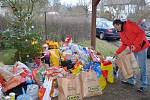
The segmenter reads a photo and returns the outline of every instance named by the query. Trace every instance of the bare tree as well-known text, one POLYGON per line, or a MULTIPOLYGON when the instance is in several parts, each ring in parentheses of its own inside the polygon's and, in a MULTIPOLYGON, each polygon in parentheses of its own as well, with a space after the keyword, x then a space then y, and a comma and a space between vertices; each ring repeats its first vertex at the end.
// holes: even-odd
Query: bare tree
POLYGON ((78 6, 81 6, 83 9, 87 17, 88 17, 89 13, 88 12, 89 1, 88 3, 87 0, 79 0, 78 6))
MULTIPOLYGON (((7 7, 11 9, 12 13, 14 16, 13 20, 11 21, 13 21, 11 25, 11 28, 14 28, 16 31, 24 33, 25 32, 31 29, 32 24, 31 23, 32 21, 31 20, 33 17, 33 13, 35 9, 34 9, 37 5, 37 3, 43 4, 40 2, 45 1, 47 0, 41 0, 43 1, 39 0, 3 0, 3 1, 7 6, 7 7)), ((38 7, 40 7, 39 5, 38 7)), ((38 10, 40 10, 39 8, 38 10)))

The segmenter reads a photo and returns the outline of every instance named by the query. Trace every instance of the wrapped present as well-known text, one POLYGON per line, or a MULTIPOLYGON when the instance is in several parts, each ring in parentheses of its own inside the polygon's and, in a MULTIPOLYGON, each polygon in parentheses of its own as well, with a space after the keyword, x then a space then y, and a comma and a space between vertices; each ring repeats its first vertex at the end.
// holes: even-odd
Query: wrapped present
POLYGON ((36 82, 38 85, 42 85, 42 84, 44 81, 44 74, 42 73, 44 73, 46 69, 42 66, 41 67, 35 68, 32 72, 33 77, 36 82))
POLYGON ((4 90, 5 92, 19 85, 24 82, 25 82, 25 78, 24 78, 19 75, 18 76, 14 76, 8 81, 7 81, 3 87, 4 87, 4 90))
POLYGON ((13 73, 7 70, 2 67, 0 67, 0 74, 1 78, 5 80, 5 81, 9 81, 14 75, 13 73))

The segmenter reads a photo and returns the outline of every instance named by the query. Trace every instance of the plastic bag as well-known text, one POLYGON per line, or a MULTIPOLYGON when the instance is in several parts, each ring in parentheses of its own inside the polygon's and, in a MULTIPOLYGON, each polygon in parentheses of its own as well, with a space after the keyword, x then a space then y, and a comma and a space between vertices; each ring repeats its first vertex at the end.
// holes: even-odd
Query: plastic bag
POLYGON ((25 69, 29 72, 31 72, 31 70, 24 64, 19 61, 17 62, 16 62, 13 68, 13 72, 16 74, 21 72, 23 70, 21 69, 25 69))
POLYGON ((50 62, 51 66, 59 66, 60 64, 60 53, 58 49, 50 49, 50 62))
POLYGON ((32 97, 33 100, 38 100, 38 89, 39 91, 38 85, 34 84, 30 84, 32 85, 28 85, 27 88, 26 93, 31 97, 32 97))
POLYGON ((67 60, 71 60, 72 55, 72 51, 68 49, 66 51, 65 49, 62 53, 62 59, 66 61, 67 60))
POLYGON ((101 63, 101 68, 103 72, 103 76, 104 74, 105 76, 104 71, 107 71, 107 76, 106 77, 108 82, 110 83, 114 83, 114 77, 113 70, 113 66, 111 62, 109 61, 105 61, 101 63))
POLYGON ((100 63, 97 63, 91 68, 96 72, 99 84, 101 89, 103 90, 106 86, 107 84, 105 79, 103 75, 102 76, 102 72, 100 68, 100 63))
POLYGON ((51 100, 50 94, 52 86, 52 80, 47 78, 46 77, 44 84, 43 85, 45 89, 46 87, 46 90, 42 99, 43 100, 51 100))
POLYGON ((0 83, 0 100, 1 100, 4 95, 3 94, 2 89, 2 85, 0 83))
POLYGON ((51 100, 50 94, 52 87, 52 81, 54 80, 50 79, 49 79, 46 77, 42 86, 40 87, 38 95, 39 95, 39 100, 51 100))
POLYGON ((22 88, 22 90, 23 94, 18 96, 17 99, 18 100, 35 100, 33 99, 28 95, 26 94, 24 88, 22 88))

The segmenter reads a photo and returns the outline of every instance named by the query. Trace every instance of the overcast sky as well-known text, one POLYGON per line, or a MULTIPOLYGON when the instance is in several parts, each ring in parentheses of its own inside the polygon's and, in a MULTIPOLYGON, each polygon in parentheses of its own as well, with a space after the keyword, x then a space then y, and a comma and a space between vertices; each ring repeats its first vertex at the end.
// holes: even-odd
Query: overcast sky
POLYGON ((73 5, 77 4, 79 0, 60 0, 62 4, 69 4, 73 5))
MULTIPOLYGON (((60 0, 62 4, 63 4, 67 5, 65 4, 70 5, 75 5, 80 2, 78 1, 80 0, 60 0)), ((150 0, 146 0, 146 4, 148 2, 150 2, 150 0)), ((91 0, 86 0, 89 1, 91 0)), ((52 0, 48 0, 50 1, 52 0)))
MULTIPOLYGON (((80 2, 78 1, 80 0, 60 0, 62 4, 68 4, 71 5, 69 4, 74 5, 80 2)), ((146 3, 150 2, 150 0, 146 0, 146 3)), ((86 0, 88 1, 90 0, 86 0)))
MULTIPOLYGON (((79 0, 60 0, 62 4, 68 4, 75 5, 80 2, 79 1, 79 0)), ((91 0, 86 0, 88 2, 91 0)))

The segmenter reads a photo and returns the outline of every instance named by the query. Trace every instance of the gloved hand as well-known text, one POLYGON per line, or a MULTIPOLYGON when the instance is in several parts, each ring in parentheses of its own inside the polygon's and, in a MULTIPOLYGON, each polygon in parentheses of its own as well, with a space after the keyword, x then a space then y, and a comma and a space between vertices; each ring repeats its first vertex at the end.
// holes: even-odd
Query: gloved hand
POLYGON ((112 57, 114 58, 112 59, 118 58, 118 54, 114 53, 112 57))

